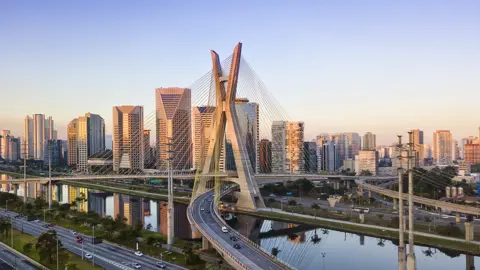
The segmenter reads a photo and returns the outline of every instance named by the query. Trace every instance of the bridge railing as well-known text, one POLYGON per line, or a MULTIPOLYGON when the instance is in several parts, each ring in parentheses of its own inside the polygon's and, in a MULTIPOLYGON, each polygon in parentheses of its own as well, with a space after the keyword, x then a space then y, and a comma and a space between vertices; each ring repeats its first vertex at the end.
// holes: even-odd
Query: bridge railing
MULTIPOLYGON (((214 205, 213 209, 215 214, 214 217, 215 218, 226 227, 234 234, 244 242, 246 243, 253 248, 259 250, 262 255, 268 259, 273 261, 276 264, 283 269, 297 269, 286 262, 282 260, 281 260, 274 256, 262 247, 240 233, 229 226, 221 216, 218 209, 216 205, 214 205)), ((228 189, 224 191, 220 194, 220 198, 238 188, 238 186, 236 186, 228 189)))
MULTIPOLYGON (((206 237, 209 242, 216 246, 216 248, 221 250, 222 254, 226 255, 227 256, 237 263, 241 268, 246 270, 250 268, 246 265, 241 262, 227 250, 224 248, 222 246, 218 241, 211 237, 209 235, 201 226, 196 226, 197 228, 201 233, 203 237, 206 237)), ((187 213, 187 217, 190 223, 192 224, 196 224, 196 223, 193 217, 193 210, 189 205, 187 213)))

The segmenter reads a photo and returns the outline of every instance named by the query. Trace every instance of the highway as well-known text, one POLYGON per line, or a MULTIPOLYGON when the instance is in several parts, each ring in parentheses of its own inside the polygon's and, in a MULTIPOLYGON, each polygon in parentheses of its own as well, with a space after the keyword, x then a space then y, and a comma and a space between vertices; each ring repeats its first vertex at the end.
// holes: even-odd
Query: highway
POLYGON ((0 270, 20 269, 25 270, 38 270, 39 268, 33 265, 19 256, 16 255, 7 248, 3 247, 0 246, 0 270))
MULTIPOLYGON (((120 270, 118 269, 126 270, 135 269, 132 265, 133 263, 137 263, 141 265, 141 269, 160 269, 155 265, 159 260, 146 255, 140 257, 135 255, 133 250, 132 250, 107 243, 101 243, 94 245, 91 244, 91 237, 87 235, 78 234, 74 235, 67 229, 57 226, 47 229, 42 226, 46 223, 40 222, 29 222, 22 218, 13 218, 18 213, 1 211, 0 214, 2 216, 12 217, 14 228, 21 231, 23 227, 23 232, 32 235, 36 237, 50 229, 55 230, 64 247, 71 252, 80 256, 87 253, 94 254, 94 260, 95 264, 105 269, 120 270), (83 245, 83 254, 82 251, 82 244, 76 243, 76 235, 80 235, 84 238, 83 245)), ((176 265, 165 263, 167 265, 167 269, 186 269, 176 265)))
POLYGON ((213 192, 211 191, 198 197, 193 203, 192 207, 193 215, 196 225, 202 227, 203 231, 211 232, 210 236, 219 242, 224 249, 228 250, 229 253, 233 255, 250 269, 283 269, 278 265, 269 257, 268 258, 263 253, 248 245, 240 238, 235 242, 230 239, 231 233, 223 233, 221 229, 223 224, 214 217, 213 200, 213 192), (237 242, 241 247, 240 249, 236 249, 232 246, 237 242), (210 211, 210 213, 205 213, 206 209, 210 211), (204 211, 201 210, 203 207, 204 211))

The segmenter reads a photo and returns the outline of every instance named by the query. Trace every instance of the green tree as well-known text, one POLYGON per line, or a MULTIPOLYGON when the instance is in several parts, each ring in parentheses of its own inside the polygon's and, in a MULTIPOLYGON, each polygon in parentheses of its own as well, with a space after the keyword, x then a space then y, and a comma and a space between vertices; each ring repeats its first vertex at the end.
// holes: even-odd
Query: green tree
POLYGON ((116 218, 115 216, 115 221, 117 229, 122 229, 126 227, 127 220, 128 219, 122 216, 120 215, 122 214, 117 214, 116 218))
POLYGON ((319 205, 315 203, 314 202, 311 206, 312 209, 314 209, 314 214, 316 218, 316 212, 319 208, 320 209, 319 205))
POLYGON ((199 262, 199 258, 198 255, 194 254, 193 251, 193 244, 190 242, 186 242, 182 250, 183 255, 184 253, 186 264, 189 265, 193 265, 199 262))
POLYGON ((74 263, 69 261, 69 263, 68 261, 65 265, 66 270, 76 270, 78 269, 77 264, 74 263))
POLYGON ((363 170, 360 172, 360 176, 372 176, 372 173, 368 170, 363 170))
MULTIPOLYGON (((48 262, 50 264, 53 262, 56 256, 57 244, 57 234, 55 230, 49 230, 46 232, 41 234, 37 240, 35 247, 38 252, 40 259, 40 261, 44 262, 48 262)), ((60 240, 58 240, 58 244, 59 248, 60 248, 62 244, 60 240)))
POLYGON ((104 228, 104 233, 107 238, 109 238, 113 236, 117 229, 117 224, 114 219, 110 216, 108 216, 106 217, 101 219, 101 223, 103 228, 104 228))
POLYGON ((33 244, 31 243, 25 243, 23 246, 23 252, 24 254, 28 254, 32 249, 33 248, 33 244))
POLYGON ((272 247, 271 254, 276 257, 277 257, 279 252, 281 251, 276 247, 274 247, 273 249, 272 247))

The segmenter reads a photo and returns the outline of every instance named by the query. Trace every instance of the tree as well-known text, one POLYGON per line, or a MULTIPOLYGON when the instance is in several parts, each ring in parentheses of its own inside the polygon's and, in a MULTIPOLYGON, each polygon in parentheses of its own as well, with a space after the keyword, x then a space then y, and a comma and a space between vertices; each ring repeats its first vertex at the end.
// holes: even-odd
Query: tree
POLYGON ((360 176, 372 176, 372 173, 368 170, 363 170, 360 172, 360 176))
POLYGON ((199 259, 199 257, 198 255, 193 253, 193 244, 190 242, 186 242, 182 250, 182 252, 185 256, 186 264, 188 265, 192 265, 198 263, 199 259))
POLYGON ((134 229, 138 234, 142 234, 141 233, 143 229, 143 222, 139 220, 135 223, 134 228, 134 229))
POLYGON ((280 251, 277 247, 273 247, 275 248, 272 248, 271 253, 273 256, 277 257, 277 256, 280 251))
MULTIPOLYGON (((50 264, 52 263, 56 256, 57 244, 57 234, 55 230, 49 230, 46 232, 41 234, 37 240, 35 247, 38 252, 40 259, 40 261, 45 262, 49 261, 47 262, 50 264)), ((59 239, 58 241, 58 246, 61 247, 62 245, 61 241, 59 239)))
POLYGON ((66 270, 76 270, 78 269, 77 264, 74 263, 69 261, 69 263, 68 261, 65 265, 66 270))
POLYGON ((24 254, 28 254, 32 249, 33 248, 33 244, 31 243, 25 243, 23 247, 23 252, 24 254))
POLYGON ((115 220, 110 216, 108 216, 106 217, 101 219, 101 223, 103 228, 104 228, 104 232, 105 236, 110 237, 112 237, 115 232, 117 229, 117 224, 115 220))
POLYGON ((126 227, 127 218, 126 218, 122 216, 120 215, 122 214, 117 214, 116 219, 115 217, 115 221, 117 229, 122 229, 126 227))

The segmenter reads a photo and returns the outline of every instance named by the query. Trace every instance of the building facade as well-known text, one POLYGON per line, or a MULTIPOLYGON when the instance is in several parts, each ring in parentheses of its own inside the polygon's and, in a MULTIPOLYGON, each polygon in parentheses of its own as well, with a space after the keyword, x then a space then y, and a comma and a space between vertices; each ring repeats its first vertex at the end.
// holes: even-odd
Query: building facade
POLYGON ((143 140, 144 122, 143 106, 115 106, 113 109, 113 168, 115 172, 119 172, 122 170, 130 171, 135 170, 144 170, 144 144, 143 140))
POLYGON ((200 106, 198 107, 193 107, 192 112, 192 120, 194 137, 193 140, 193 169, 203 169, 204 162, 208 152, 209 144, 214 121, 216 108, 213 106, 200 106))
POLYGON ((411 131, 413 135, 413 139, 415 155, 415 159, 414 166, 416 167, 423 166, 424 164, 425 153, 424 146, 424 135, 422 130, 417 129, 415 130, 411 130, 411 131))
POLYGON ((266 139, 262 139, 260 142, 259 149, 259 162, 260 164, 259 169, 260 173, 271 173, 272 171, 272 142, 266 139))
POLYGON ((235 104, 236 111, 240 126, 242 138, 246 147, 251 164, 254 171, 258 173, 259 169, 259 106, 257 103, 249 102, 249 100, 245 98, 237 98, 235 104))
POLYGON ((357 167, 356 174, 359 175, 363 172, 365 171, 369 171, 372 175, 376 175, 377 171, 377 167, 378 157, 377 152, 374 150, 361 150, 355 161, 355 163, 357 167))
POLYGON ((25 152, 28 153, 28 158, 32 158, 36 160, 44 160, 45 154, 44 156, 45 145, 46 141, 56 139, 57 132, 54 128, 54 122, 51 116, 46 119, 43 114, 34 114, 32 117, 28 116, 25 118, 24 129, 24 135, 26 142, 26 148, 25 152))
POLYGON ((372 132, 367 132, 363 137, 363 145, 362 149, 365 150, 375 150, 376 146, 376 135, 371 133, 372 132))
POLYGON ((174 170, 190 169, 192 166, 192 150, 191 127, 191 90, 187 88, 156 88, 156 127, 157 143, 156 147, 157 151, 157 168, 163 170, 167 170, 168 152, 170 149, 172 156, 171 164, 174 170))
POLYGON ((314 141, 312 142, 304 142, 304 156, 305 162, 304 160, 305 168, 305 172, 308 173, 317 173, 317 159, 316 142, 314 141))
POLYGON ((479 164, 480 164, 480 144, 466 144, 465 147, 465 159, 470 165, 479 164))
POLYGON ((452 163, 453 159, 452 155, 453 151, 452 146, 453 140, 451 132, 448 130, 437 130, 433 135, 433 156, 434 160, 437 165, 449 165, 452 163))
POLYGON ((302 173, 305 171, 304 158, 304 123, 302 122, 274 121, 272 125, 272 173, 302 173))
POLYGON ((272 173, 284 173, 286 169, 285 162, 286 164, 286 122, 282 121, 274 121, 272 124, 272 139, 271 146, 272 160, 271 167, 272 173))

